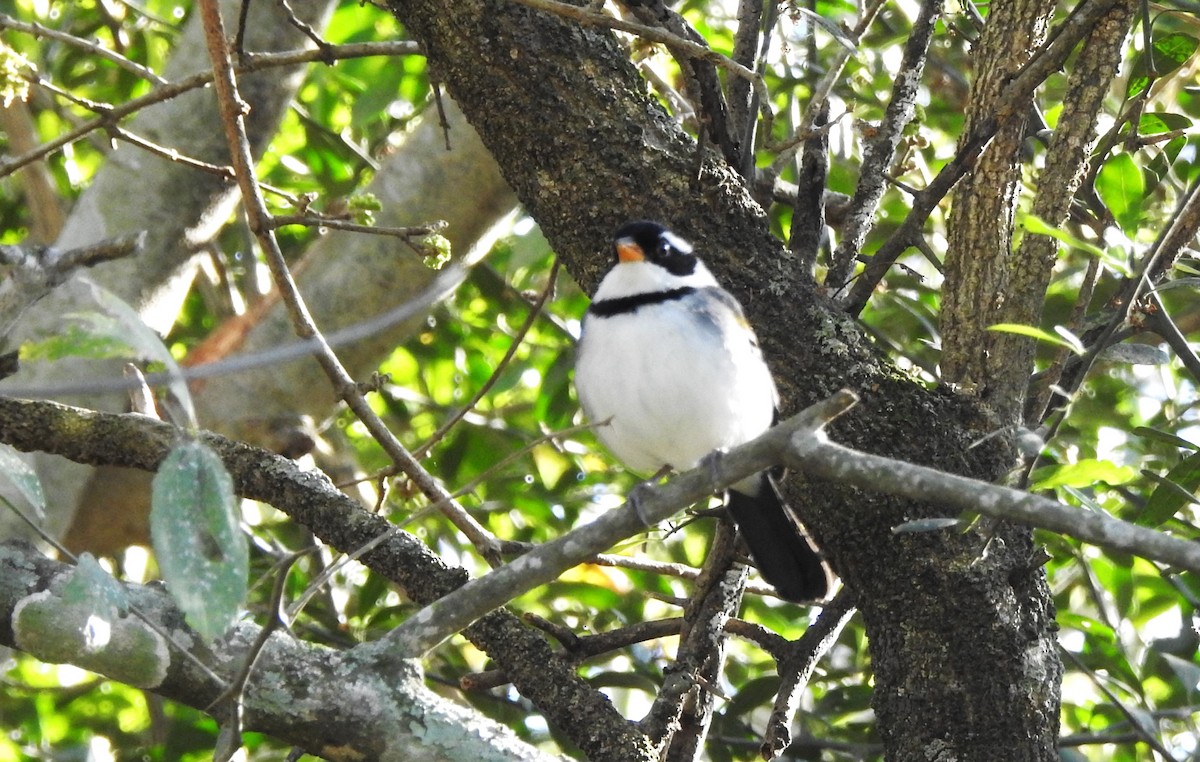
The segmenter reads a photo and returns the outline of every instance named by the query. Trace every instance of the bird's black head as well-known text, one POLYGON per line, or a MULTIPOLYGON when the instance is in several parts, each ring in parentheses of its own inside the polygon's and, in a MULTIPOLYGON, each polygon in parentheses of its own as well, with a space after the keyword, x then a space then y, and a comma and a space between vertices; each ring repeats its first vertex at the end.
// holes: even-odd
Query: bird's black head
POLYGON ((616 232, 614 240, 615 253, 619 262, 648 261, 660 266, 677 276, 687 276, 695 271, 697 259, 692 253, 692 245, 673 233, 663 225, 652 221, 639 220, 626 223, 616 232))

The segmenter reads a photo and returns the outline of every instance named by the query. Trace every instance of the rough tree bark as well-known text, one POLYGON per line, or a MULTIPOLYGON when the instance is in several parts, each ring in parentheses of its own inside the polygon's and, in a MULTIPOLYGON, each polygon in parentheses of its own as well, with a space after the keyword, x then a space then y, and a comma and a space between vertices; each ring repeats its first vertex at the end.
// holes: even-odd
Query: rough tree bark
MULTIPOLYGON (((987 430, 988 415, 947 389, 929 390, 910 380, 879 357, 861 331, 822 298, 769 231, 764 214, 729 167, 708 156, 697 179, 694 144, 648 96, 625 51, 611 33, 579 27, 511 3, 468 0, 450 5, 424 0, 393 0, 390 7, 427 50, 432 75, 446 85, 497 159, 505 175, 575 277, 586 288, 593 288, 606 264, 604 248, 615 225, 631 217, 661 218, 689 238, 746 306, 783 390, 785 413, 847 385, 863 395, 862 407, 831 433, 851 446, 986 479, 997 479, 1010 463, 1002 447, 968 445, 987 430)), ((989 546, 983 534, 892 534, 891 527, 909 519, 940 514, 939 508, 849 492, 836 484, 790 485, 807 523, 858 600, 868 628, 876 676, 875 704, 881 733, 891 759, 1049 760, 1055 757, 1059 663, 1055 649, 1053 609, 1028 530, 997 526, 989 546)))

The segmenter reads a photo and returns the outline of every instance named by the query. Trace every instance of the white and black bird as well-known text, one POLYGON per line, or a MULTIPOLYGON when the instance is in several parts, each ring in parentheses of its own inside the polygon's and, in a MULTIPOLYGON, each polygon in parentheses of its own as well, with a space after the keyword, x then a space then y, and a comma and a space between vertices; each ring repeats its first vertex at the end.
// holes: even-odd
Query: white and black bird
MULTIPOLYGON (((708 454, 743 444, 769 429, 776 417, 778 391, 739 302, 717 282, 686 241, 656 222, 634 221, 619 228, 614 243, 615 265, 601 282, 584 319, 575 370, 576 391, 586 416, 594 422, 609 422, 596 428, 597 437, 633 471, 648 474, 670 467, 680 472, 694 467, 708 454)), ((761 574, 787 600, 800 601, 824 598, 831 583, 829 571, 784 504, 773 479, 763 471, 731 487, 725 502, 761 574)))

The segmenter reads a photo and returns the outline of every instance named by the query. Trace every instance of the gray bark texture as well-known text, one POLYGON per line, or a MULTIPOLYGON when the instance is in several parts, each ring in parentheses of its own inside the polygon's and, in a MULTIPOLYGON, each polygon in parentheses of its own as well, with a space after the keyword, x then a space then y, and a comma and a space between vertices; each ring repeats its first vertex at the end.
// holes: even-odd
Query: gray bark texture
MULTIPOLYGON (((659 218, 688 238, 745 306, 782 388, 785 415, 846 386, 861 394, 864 403, 831 430, 832 437, 853 447, 988 480, 1001 476, 1010 463, 1004 448, 969 444, 989 429, 987 413, 949 390, 928 390, 883 361, 860 330, 821 297, 767 228, 766 218, 738 177, 718 160, 707 157, 697 178, 695 144, 652 100, 614 34, 577 26, 512 3, 469 0, 448 5, 427 0, 392 0, 391 8, 427 51, 432 75, 448 88, 501 166, 502 171, 574 276, 587 289, 594 288, 607 263, 606 246, 617 224, 634 217, 659 218)), ((894 534, 891 527, 918 517, 943 515, 941 508, 856 492, 828 482, 789 486, 789 495, 843 580, 854 590, 868 628, 876 677, 875 707, 889 759, 1049 760, 1056 758, 1058 675, 1052 603, 1028 530, 1000 524, 985 532, 894 534)))
MULTIPOLYGON (((1002 125, 975 163, 974 170, 960 181, 954 193, 945 260, 945 282, 940 323, 943 349, 941 364, 944 379, 962 386, 995 409, 1000 425, 1018 424, 1023 405, 1023 395, 1030 369, 1028 356, 1024 365, 1014 365, 1012 355, 1000 352, 999 335, 987 329, 999 321, 1011 292, 1010 271, 1014 217, 1021 176, 1021 146, 1026 137, 1026 121, 1018 120, 1002 125)), ((1000 5, 989 18, 975 50, 976 75, 967 104, 963 136, 968 135, 977 123, 992 118, 998 109, 1004 89, 1045 38, 1047 25, 1056 4, 1045 0, 1024 0, 1000 5)), ((1024 112, 1033 106, 1032 94, 1016 107, 1024 112)))

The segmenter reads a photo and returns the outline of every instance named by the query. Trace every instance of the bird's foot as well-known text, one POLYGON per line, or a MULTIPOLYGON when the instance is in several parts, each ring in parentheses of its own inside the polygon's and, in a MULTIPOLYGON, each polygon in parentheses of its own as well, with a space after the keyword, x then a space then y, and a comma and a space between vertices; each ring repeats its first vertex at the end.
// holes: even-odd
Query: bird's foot
POLYGON ((644 481, 636 484, 629 491, 626 497, 627 503, 632 507, 642 526, 648 528, 652 526, 654 522, 651 522, 646 515, 642 506, 644 498, 647 497, 654 484, 652 481, 644 481))
POLYGON ((708 469, 710 478, 714 483, 719 483, 721 479, 721 462, 727 452, 724 448, 716 448, 701 458, 700 463, 708 469))
POLYGON ((665 476, 672 471, 671 466, 666 465, 647 480, 639 482, 630 489, 625 500, 630 504, 642 525, 648 528, 654 524, 646 514, 642 506, 642 502, 648 495, 651 489, 665 476))

